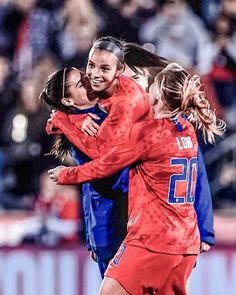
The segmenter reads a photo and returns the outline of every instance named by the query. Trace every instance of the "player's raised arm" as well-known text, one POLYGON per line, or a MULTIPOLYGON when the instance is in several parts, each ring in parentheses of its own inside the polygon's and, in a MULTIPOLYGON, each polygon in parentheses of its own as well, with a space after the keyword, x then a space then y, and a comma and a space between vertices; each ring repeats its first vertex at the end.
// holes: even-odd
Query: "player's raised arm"
POLYGON ((110 150, 101 157, 97 159, 85 164, 81 166, 76 166, 67 168, 60 166, 54 169, 51 169, 49 172, 50 177, 56 182, 60 184, 76 184, 86 182, 97 179, 104 178, 113 174, 125 167, 139 160, 141 161, 148 154, 148 150, 151 145, 146 145, 147 139, 147 125, 144 123, 138 123, 130 130, 129 130, 124 134, 123 141, 118 142, 114 147, 110 147, 110 150))

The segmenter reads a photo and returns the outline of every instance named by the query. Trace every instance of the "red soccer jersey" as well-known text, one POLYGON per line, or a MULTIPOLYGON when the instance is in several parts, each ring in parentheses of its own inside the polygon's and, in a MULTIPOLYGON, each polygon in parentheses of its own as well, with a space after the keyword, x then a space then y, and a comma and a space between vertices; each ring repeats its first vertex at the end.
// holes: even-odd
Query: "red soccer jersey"
POLYGON ((196 179, 197 152, 198 146, 194 128, 187 120, 179 119, 183 127, 182 133, 178 131, 172 121, 168 119, 153 120, 153 123, 141 122, 136 124, 123 135, 123 140, 119 142, 105 154, 96 160, 77 167, 65 168, 60 172, 59 179, 59 184, 75 184, 109 176, 124 167, 130 166, 129 193, 129 211, 128 234, 124 241, 159 252, 177 254, 195 254, 199 253, 200 241, 195 212, 193 204, 196 179), (135 162, 137 165, 130 165, 135 162))
POLYGON ((53 118, 52 122, 48 122, 46 128, 48 134, 58 134, 63 133, 79 150, 83 152, 92 159, 96 159, 105 152, 109 150, 111 146, 116 145, 119 141, 123 141, 123 136, 133 125, 135 123, 141 120, 146 121, 152 120, 153 118, 152 112, 147 95, 139 85, 131 79, 123 76, 119 77, 119 86, 116 92, 109 98, 103 100, 99 103, 108 113, 107 117, 100 127, 96 137, 89 136, 85 134, 80 130, 82 123, 86 116, 87 115, 68 115, 58 111, 53 118))

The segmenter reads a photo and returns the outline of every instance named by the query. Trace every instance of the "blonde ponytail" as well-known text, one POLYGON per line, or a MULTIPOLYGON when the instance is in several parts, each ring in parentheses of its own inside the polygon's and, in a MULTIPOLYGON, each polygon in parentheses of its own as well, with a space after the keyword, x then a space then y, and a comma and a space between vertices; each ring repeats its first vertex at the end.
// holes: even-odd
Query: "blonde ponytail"
POLYGON ((212 143, 215 141, 215 135, 222 136, 225 131, 225 123, 221 120, 217 119, 215 112, 211 109, 209 101, 205 98, 205 94, 202 90, 202 85, 200 81, 200 77, 196 75, 188 75, 185 80, 182 90, 181 104, 180 109, 187 117, 190 122, 194 125, 196 129, 200 129, 203 134, 204 141, 212 143))
POLYGON ((155 81, 152 86, 152 89, 155 93, 154 106, 160 99, 170 112, 171 116, 175 115, 179 116, 183 115, 187 116, 188 120, 194 125, 196 129, 200 129, 202 131, 205 142, 213 143, 215 140, 215 135, 222 135, 225 131, 225 123, 221 120, 217 120, 215 113, 211 108, 209 102, 205 97, 200 80, 200 77, 196 75, 191 75, 187 72, 179 65, 176 63, 170 63, 156 76, 155 81))

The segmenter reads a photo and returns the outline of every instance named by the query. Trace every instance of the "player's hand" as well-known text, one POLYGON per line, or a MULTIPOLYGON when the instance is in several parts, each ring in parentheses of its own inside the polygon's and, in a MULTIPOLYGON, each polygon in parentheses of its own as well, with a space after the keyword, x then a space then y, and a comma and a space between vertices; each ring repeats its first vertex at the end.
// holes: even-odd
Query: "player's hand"
POLYGON ((99 127, 99 125, 93 120, 96 120, 101 119, 96 114, 88 113, 87 117, 85 119, 82 124, 81 130, 86 134, 90 136, 95 136, 97 134, 99 127))
POLYGON ((60 171, 64 168, 65 168, 67 167, 60 165, 62 166, 57 166, 56 168, 48 170, 48 172, 50 179, 51 179, 56 183, 58 183, 58 179, 60 171))
POLYGON ((209 251, 211 247, 210 245, 204 242, 201 242, 200 249, 200 251, 201 253, 209 251))

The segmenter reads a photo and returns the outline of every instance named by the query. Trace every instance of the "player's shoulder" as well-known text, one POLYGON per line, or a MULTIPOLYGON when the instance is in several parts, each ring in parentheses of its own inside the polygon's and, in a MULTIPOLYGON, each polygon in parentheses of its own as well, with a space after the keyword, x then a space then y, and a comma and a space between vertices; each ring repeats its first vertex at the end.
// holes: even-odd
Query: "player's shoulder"
POLYGON ((169 118, 165 118, 161 119, 156 119, 156 121, 154 125, 153 123, 153 128, 155 128, 160 138, 169 140, 171 138, 178 136, 183 136, 185 133, 186 135, 195 137, 196 136, 194 127, 193 126, 188 120, 180 118, 176 122, 169 118))

